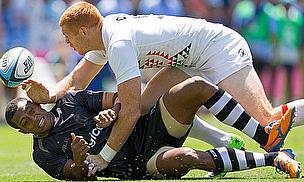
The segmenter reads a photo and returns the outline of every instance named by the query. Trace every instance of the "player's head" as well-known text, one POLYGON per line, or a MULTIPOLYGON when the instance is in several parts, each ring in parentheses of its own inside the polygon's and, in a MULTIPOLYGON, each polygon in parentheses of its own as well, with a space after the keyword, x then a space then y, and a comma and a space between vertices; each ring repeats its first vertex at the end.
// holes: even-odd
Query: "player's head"
POLYGON ((31 133, 40 136, 46 136, 54 124, 54 115, 48 112, 41 108, 39 104, 32 103, 31 101, 25 98, 19 97, 20 98, 16 98, 9 102, 6 108, 5 115, 7 123, 12 127, 19 130, 20 132, 25 133, 31 133))
POLYGON ((91 50, 95 50, 99 49, 98 44, 101 39, 101 34, 100 32, 102 24, 102 17, 100 13, 97 8, 93 5, 89 3, 85 2, 78 2, 66 9, 59 20, 59 24, 62 30, 63 35, 65 36, 66 42, 80 54, 82 55, 91 50))

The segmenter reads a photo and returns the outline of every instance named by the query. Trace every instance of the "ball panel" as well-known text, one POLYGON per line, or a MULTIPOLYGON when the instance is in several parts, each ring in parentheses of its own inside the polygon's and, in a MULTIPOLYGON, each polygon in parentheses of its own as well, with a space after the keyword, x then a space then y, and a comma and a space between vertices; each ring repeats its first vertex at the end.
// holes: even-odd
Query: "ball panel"
POLYGON ((8 81, 11 77, 11 74, 12 76, 16 66, 16 63, 17 59, 9 59, 8 64, 9 64, 5 69, 4 67, 3 72, 1 69, 0 73, 1 77, 8 81))
POLYGON ((28 50, 24 49, 23 49, 18 59, 16 68, 14 76, 14 80, 11 81, 21 80, 25 80, 29 78, 32 74, 34 69, 34 59, 32 55, 28 50))
POLYGON ((1 57, 0 62, 1 60, 0 75, 7 80, 9 80, 11 74, 13 70, 9 69, 13 66, 15 66, 12 64, 16 64, 17 58, 17 56, 14 60, 14 57, 12 60, 11 55, 13 53, 14 53, 13 49, 12 49, 8 51, 1 57))
POLYGON ((22 83, 23 82, 18 81, 16 82, 12 81, 8 81, 7 86, 10 87, 16 87, 22 83))

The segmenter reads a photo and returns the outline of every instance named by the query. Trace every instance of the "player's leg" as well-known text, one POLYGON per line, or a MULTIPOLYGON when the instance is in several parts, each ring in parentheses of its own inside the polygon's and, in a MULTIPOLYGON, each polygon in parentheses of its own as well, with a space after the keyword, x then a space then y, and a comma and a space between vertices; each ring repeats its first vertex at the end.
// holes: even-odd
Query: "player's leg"
MULTIPOLYGON (((270 121, 281 118, 284 110, 285 105, 280 106, 273 109, 265 95, 263 88, 255 71, 253 67, 247 66, 242 69, 231 75, 219 83, 218 86, 231 94, 235 100, 237 100, 251 116, 258 120, 261 124, 265 125, 270 121)), ((289 107, 295 107, 295 112, 297 113, 297 117, 295 117, 294 126, 302 126, 304 123, 304 99, 300 99, 286 104, 289 107)))
POLYGON ((150 108, 154 105, 158 98, 166 92, 172 87, 177 84, 185 80, 190 77, 182 71, 176 68, 172 68, 166 67, 164 68, 163 68, 153 76, 151 80, 147 83, 146 87, 145 87, 141 96, 142 97, 141 102, 141 106, 142 114, 145 114, 149 112, 150 108))
POLYGON ((192 127, 188 135, 190 137, 206 142, 214 147, 219 147, 224 146, 231 147, 239 149, 243 149, 245 146, 245 141, 239 136, 232 133, 228 133, 213 126, 206 122, 196 115, 194 118, 192 127))
MULTIPOLYGON (((172 87, 190 77, 179 69, 175 68, 163 68, 149 81, 142 94, 142 100, 141 105, 142 109, 142 113, 147 113, 161 95, 168 91, 172 87)), ((235 135, 221 130, 209 124, 197 116, 195 116, 193 121, 193 125, 188 136, 204 141, 208 143, 214 147, 225 146, 235 147, 242 148, 245 144, 243 139, 235 135), (242 145, 235 145, 236 141, 242 141, 238 143, 242 145)))
POLYGON ((238 171, 267 166, 273 166, 283 171, 288 174, 293 178, 299 178, 301 173, 301 167, 300 163, 294 160, 293 155, 290 150, 268 153, 266 154, 244 151, 236 149, 223 147, 213 149, 205 152, 186 147, 175 148, 163 147, 147 162, 147 171, 152 175, 159 178, 179 178, 184 175, 192 169, 200 169, 217 173, 238 171))
POLYGON ((218 84, 218 86, 232 95, 234 99, 240 103, 251 116, 258 120, 261 124, 265 126, 269 124, 268 122, 272 120, 272 116, 274 112, 272 107, 265 94, 263 87, 259 78, 252 66, 245 66, 245 67, 234 73, 223 80, 218 84))
MULTIPOLYGON (((296 127, 296 126, 300 126, 304 125, 304 99, 298 99, 300 100, 293 101, 287 104, 288 107, 292 107, 291 106, 295 107, 297 117, 296 115, 295 120, 295 121, 293 126, 296 127)), ((281 114, 281 108, 279 107, 276 109, 278 114, 281 114)), ((284 108, 284 104, 282 107, 284 108)))
POLYGON ((163 110, 162 115, 165 114, 182 124, 190 125, 197 110, 203 105, 222 122, 235 128, 241 131, 259 143, 267 151, 278 151, 283 144, 285 138, 290 129, 294 116, 294 109, 289 108, 283 118, 271 126, 263 127, 260 123, 245 112, 241 105, 236 102, 228 93, 214 85, 211 84, 200 77, 192 77, 178 84, 170 89, 168 93, 165 94, 161 100, 163 110))

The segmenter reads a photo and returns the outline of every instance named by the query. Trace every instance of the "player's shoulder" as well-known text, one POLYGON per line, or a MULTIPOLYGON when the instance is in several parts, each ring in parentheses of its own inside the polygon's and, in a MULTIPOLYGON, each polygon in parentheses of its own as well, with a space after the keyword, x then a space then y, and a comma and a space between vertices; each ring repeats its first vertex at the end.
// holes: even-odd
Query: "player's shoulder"
POLYGON ((111 14, 104 17, 104 22, 105 24, 112 23, 119 23, 123 21, 124 20, 128 20, 134 16, 132 15, 131 15, 123 13, 120 13, 116 14, 111 14))

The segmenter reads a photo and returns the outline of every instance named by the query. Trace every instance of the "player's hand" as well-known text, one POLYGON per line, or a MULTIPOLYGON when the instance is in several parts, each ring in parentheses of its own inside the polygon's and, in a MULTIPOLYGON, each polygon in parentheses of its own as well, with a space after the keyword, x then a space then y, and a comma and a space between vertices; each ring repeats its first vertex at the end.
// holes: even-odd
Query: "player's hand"
POLYGON ((73 155, 73 159, 75 163, 76 166, 81 166, 87 157, 88 156, 89 146, 87 142, 86 142, 82 136, 77 136, 73 133, 71 133, 72 143, 71 142, 71 147, 73 155))
POLYGON ((49 91, 45 86, 40 83, 37 82, 33 80, 27 80, 21 84, 21 88, 26 91, 27 95, 32 101, 36 103, 43 104, 48 103, 50 99, 49 91))
POLYGON ((95 176, 97 171, 100 171, 108 167, 109 163, 110 162, 105 161, 100 154, 96 154, 98 155, 89 155, 86 160, 89 162, 89 166, 88 177, 93 176, 95 176))
POLYGON ((107 109, 107 110, 100 111, 98 115, 94 117, 94 119, 96 123, 96 127, 100 128, 104 128, 108 127, 111 123, 117 119, 117 115, 116 112, 111 109, 107 109))

